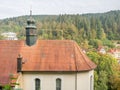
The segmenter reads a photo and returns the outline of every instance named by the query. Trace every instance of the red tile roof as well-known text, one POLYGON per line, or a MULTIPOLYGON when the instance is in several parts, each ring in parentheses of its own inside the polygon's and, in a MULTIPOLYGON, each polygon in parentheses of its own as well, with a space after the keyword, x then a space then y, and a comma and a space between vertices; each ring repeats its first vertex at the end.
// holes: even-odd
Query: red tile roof
POLYGON ((22 71, 88 71, 94 69, 96 66, 82 51, 79 47, 74 41, 68 40, 38 40, 35 45, 31 46, 30 47, 25 44, 25 41, 20 40, 16 41, 9 41, 4 40, 0 41, 0 84, 5 84, 9 82, 9 75, 12 74, 16 74, 17 68, 17 58, 19 54, 21 54, 23 58, 24 63, 22 69, 22 71))

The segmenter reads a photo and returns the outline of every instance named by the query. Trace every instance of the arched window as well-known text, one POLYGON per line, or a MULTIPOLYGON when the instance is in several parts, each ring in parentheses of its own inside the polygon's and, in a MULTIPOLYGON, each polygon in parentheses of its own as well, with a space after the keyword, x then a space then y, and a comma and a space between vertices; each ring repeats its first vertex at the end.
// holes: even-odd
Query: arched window
POLYGON ((0 90, 2 90, 2 86, 0 86, 0 90))
POLYGON ((40 87, 41 89, 40 83, 40 79, 36 78, 35 81, 35 90, 41 90, 40 87))
POLYGON ((56 90, 61 90, 61 80, 62 79, 58 78, 56 80, 56 90))

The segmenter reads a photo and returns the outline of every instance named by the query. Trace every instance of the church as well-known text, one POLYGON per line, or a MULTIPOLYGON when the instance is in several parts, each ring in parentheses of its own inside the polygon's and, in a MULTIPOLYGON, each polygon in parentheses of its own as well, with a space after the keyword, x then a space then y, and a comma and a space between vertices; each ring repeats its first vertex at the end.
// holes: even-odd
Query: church
POLYGON ((94 81, 94 70, 97 66, 84 54, 79 46, 75 41, 71 40, 37 40, 37 29, 35 25, 35 21, 33 19, 31 15, 30 14, 30 19, 27 20, 26 33, 26 40, 1 40, 0 43, 0 90, 2 90, 4 86, 9 84, 10 85, 16 90, 67 90, 95 90, 93 89, 94 81))

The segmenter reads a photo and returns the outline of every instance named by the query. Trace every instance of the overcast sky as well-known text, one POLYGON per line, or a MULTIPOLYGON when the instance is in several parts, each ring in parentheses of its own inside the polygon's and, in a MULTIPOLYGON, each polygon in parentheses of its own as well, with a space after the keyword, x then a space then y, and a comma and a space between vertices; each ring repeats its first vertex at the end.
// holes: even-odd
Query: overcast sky
POLYGON ((0 19, 6 18, 19 16, 24 15, 29 15, 30 7, 32 7, 32 10, 34 15, 53 14, 75 14, 92 13, 106 12, 112 10, 120 10, 120 0, 0 0, 0 19))

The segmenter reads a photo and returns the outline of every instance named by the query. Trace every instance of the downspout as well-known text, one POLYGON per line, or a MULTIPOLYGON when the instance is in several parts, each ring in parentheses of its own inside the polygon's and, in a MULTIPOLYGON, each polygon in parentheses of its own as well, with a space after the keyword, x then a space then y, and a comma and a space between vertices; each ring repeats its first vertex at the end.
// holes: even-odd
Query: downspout
POLYGON ((75 73, 75 90, 77 90, 77 70, 75 73))
POLYGON ((76 56, 74 43, 73 41, 74 53, 74 58, 75 62, 74 60, 75 66, 75 90, 77 90, 77 78, 78 80, 77 73, 78 71, 77 67, 76 56))

